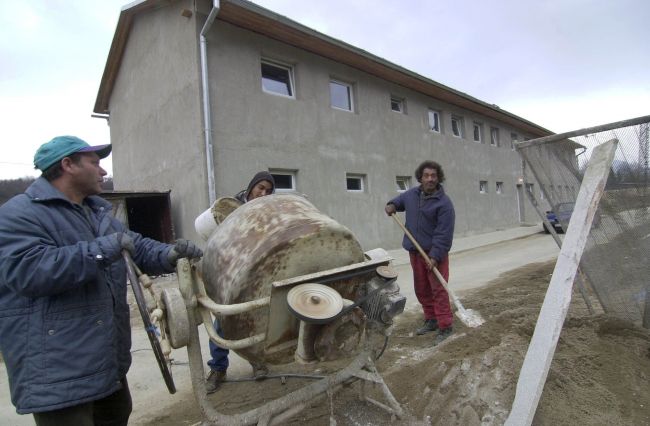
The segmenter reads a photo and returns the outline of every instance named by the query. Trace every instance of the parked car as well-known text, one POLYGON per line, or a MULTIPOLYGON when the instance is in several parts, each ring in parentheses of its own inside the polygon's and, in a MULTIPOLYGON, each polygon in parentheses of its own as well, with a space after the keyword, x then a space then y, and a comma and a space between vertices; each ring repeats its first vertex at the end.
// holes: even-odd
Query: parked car
MULTIPOLYGON (((553 227, 557 233, 563 233, 564 231, 561 224, 568 225, 569 222, 574 209, 574 202, 564 202, 556 205, 554 210, 546 211, 546 217, 548 221, 553 227)), ((592 223, 592 227, 596 227, 599 226, 601 218, 599 213, 597 210, 592 223)), ((550 231, 544 222, 543 227, 545 232, 550 234, 550 231)))

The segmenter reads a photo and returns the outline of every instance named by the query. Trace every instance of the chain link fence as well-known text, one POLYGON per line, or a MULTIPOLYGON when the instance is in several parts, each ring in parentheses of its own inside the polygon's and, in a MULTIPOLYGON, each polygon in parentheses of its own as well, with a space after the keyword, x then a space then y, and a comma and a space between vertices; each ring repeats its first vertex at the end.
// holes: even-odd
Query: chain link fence
MULTIPOLYGON (((580 187, 580 183, 595 147, 613 139, 618 141, 616 153, 601 201, 596 212, 585 250, 581 258, 580 267, 606 313, 650 328, 650 181, 649 157, 650 115, 634 119, 519 143, 517 149, 527 163, 562 230, 566 231, 580 187)), ((539 211, 542 216, 550 217, 548 213, 539 211)))

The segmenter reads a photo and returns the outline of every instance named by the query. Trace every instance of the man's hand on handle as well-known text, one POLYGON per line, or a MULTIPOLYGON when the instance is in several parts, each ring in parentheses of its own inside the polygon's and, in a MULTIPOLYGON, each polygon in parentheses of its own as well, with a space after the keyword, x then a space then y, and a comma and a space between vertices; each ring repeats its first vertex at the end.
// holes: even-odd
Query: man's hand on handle
POLYGON ((202 250, 195 245, 192 241, 183 239, 178 239, 175 244, 169 251, 167 255, 167 259, 170 264, 176 265, 179 258, 183 258, 194 259, 203 256, 202 250))
POLYGON ((395 205, 391 204, 387 204, 385 207, 385 211, 388 216, 391 216, 396 213, 396 209, 395 205))

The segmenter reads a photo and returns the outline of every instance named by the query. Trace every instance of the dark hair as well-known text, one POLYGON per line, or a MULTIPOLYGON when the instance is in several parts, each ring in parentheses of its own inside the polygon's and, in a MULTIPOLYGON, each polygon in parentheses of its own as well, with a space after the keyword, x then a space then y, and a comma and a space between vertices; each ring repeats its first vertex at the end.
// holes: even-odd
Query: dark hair
MULTIPOLYGON (((42 172, 41 176, 45 178, 48 182, 52 182, 58 178, 63 174, 63 170, 61 164, 61 160, 60 160, 42 172)), ((73 163, 78 164, 81 160, 82 153, 74 153, 65 157, 70 158, 73 163)))
POLYGON ((424 169, 427 168, 436 170, 438 178, 438 183, 443 183, 445 179, 445 176, 441 165, 433 161, 428 160, 423 162, 419 165, 415 171, 415 176, 418 182, 421 182, 422 177, 424 169))

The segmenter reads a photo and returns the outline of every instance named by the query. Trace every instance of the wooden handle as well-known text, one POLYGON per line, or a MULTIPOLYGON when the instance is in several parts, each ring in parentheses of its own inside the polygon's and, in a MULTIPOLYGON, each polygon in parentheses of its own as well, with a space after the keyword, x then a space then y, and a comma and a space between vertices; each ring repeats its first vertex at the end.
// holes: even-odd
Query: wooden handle
POLYGON ((434 267, 429 256, 422 248, 405 226, 396 214, 392 214, 391 216, 404 232, 416 248, 435 275, 454 303, 461 311, 465 310, 464 308, 456 296, 449 288, 447 282, 436 267, 434 267))

